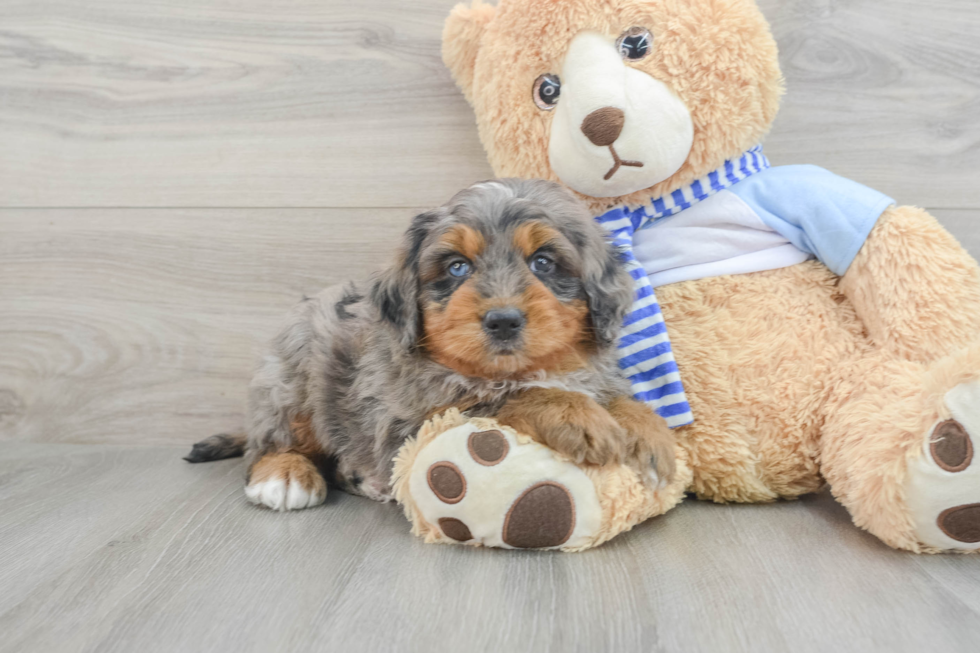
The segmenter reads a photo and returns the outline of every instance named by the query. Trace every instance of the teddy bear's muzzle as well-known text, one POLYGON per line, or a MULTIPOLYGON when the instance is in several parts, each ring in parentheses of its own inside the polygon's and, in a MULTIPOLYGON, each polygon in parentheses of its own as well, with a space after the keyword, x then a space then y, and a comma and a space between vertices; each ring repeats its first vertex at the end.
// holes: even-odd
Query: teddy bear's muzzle
POLYGON ((622 132, 625 121, 625 114, 623 110, 611 106, 607 106, 593 111, 587 115, 581 126, 581 130, 594 145, 602 147, 609 147, 613 160, 613 167, 604 175, 604 180, 609 180, 622 166, 643 167, 643 162, 622 160, 615 149, 614 144, 622 132))
POLYGON ((683 165, 693 145, 693 123, 690 112, 680 98, 668 85, 637 66, 626 66, 614 40, 608 35, 586 30, 572 38, 561 69, 561 98, 555 105, 549 139, 549 161, 553 171, 563 183, 582 194, 598 197, 616 197, 650 187, 668 178, 683 165))

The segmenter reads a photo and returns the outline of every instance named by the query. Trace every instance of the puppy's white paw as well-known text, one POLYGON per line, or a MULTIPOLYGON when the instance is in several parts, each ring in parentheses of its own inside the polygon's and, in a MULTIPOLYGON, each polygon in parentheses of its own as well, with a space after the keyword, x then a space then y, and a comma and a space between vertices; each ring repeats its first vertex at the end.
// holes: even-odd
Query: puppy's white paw
POLYGON ((253 503, 279 511, 296 510, 320 505, 326 499, 326 487, 306 489, 301 483, 280 478, 274 478, 269 480, 253 483, 245 488, 246 497, 253 503))
POLYGON ((253 468, 252 480, 245 488, 246 497, 253 503, 279 511, 295 510, 317 506, 324 502, 327 492, 326 484, 320 474, 309 460, 296 454, 271 454, 261 459, 253 468))

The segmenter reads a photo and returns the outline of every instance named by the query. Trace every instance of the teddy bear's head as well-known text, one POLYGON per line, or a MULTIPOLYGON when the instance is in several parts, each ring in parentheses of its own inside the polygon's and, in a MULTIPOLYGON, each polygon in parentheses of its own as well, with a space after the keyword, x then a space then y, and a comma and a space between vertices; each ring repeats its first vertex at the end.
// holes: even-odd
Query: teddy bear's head
POLYGON ((476 114, 480 135, 497 176, 536 177, 560 181, 583 197, 596 212, 620 203, 639 205, 694 181, 758 143, 774 120, 782 87, 776 44, 755 0, 501 0, 497 7, 474 0, 474 5, 457 5, 447 20, 443 38, 443 57, 476 114))

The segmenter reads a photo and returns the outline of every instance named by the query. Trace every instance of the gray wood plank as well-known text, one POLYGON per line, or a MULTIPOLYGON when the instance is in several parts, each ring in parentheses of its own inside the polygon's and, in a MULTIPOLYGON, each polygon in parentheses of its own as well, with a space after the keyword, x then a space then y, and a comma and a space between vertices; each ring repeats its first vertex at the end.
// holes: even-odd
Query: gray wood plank
POLYGON ((63 442, 186 442, 199 436, 240 426, 246 384, 263 344, 273 336, 288 307, 305 295, 350 278, 364 278, 384 265, 414 212, 410 210, 92 210, 0 210, 0 404, 0 439, 27 439, 63 442))
MULTIPOLYGON (((473 118, 439 59, 440 23, 456 0, 362 0, 298 0, 284 4, 259 1, 135 3, 118 0, 9 0, 3 4, 0 53, 0 206, 423 206, 438 203, 451 192, 490 173, 476 135, 473 118)), ((766 147, 774 163, 815 163, 879 188, 906 203, 949 208, 980 207, 980 147, 980 48, 974 35, 980 31, 980 5, 974 0, 893 0, 886 8, 873 0, 762 0, 780 44, 790 94, 766 147)))
POLYGON ((261 0, 134 3, 121 0, 95 0, 81 4, 65 0, 8 0, 3 4, 0 49, 0 206, 424 206, 490 174, 469 110, 440 60, 441 23, 455 1, 317 0, 271 3, 261 0))
POLYGON ((874 0, 759 0, 778 40, 787 89, 781 113, 765 146, 774 164, 806 163, 819 165, 888 193, 902 204, 948 208, 975 208, 980 206, 980 126, 975 119, 980 113, 980 44, 975 36, 980 30, 980 4, 972 0, 896 0, 883 4, 874 0))
POLYGON ((980 211, 974 210, 955 210, 939 209, 932 212, 940 221, 960 242, 963 247, 976 259, 980 259, 980 211))
POLYGON ((980 634, 980 568, 970 556, 919 557, 893 551, 851 526, 846 512, 825 493, 798 502, 761 506, 720 506, 691 501, 592 552, 569 554, 495 551, 423 544, 411 536, 399 509, 334 492, 323 507, 290 514, 273 513, 245 503, 239 460, 191 467, 179 459, 184 449, 11 443, 0 450, 0 535, 0 651, 431 651, 435 650, 534 651, 974 651, 980 634))

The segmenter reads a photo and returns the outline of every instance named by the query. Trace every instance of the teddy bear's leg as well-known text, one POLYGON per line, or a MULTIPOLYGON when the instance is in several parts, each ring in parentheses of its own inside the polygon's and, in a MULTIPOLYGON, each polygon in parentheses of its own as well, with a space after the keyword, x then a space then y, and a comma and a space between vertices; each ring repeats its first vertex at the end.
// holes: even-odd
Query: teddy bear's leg
POLYGON ((980 460, 973 462, 973 453, 980 444, 980 271, 976 262, 936 220, 925 211, 910 207, 891 207, 882 216, 839 284, 869 334, 874 350, 853 369, 843 369, 828 405, 823 438, 822 471, 856 521, 892 546, 914 550, 972 550, 980 548, 980 460))
POLYGON ((681 501, 692 476, 685 452, 676 447, 677 465, 672 482, 658 488, 657 480, 626 465, 580 465, 495 420, 462 417, 455 408, 425 424, 416 438, 405 443, 395 460, 393 474, 395 493, 413 524, 413 531, 431 542, 458 542, 508 548, 546 548, 574 551, 593 547, 653 516, 664 513, 681 501))
POLYGON ((929 362, 980 341, 980 273, 977 263, 933 217, 923 210, 906 206, 890 208, 882 215, 859 253, 841 280, 840 287, 851 302, 875 345, 897 357, 912 361, 929 362))
POLYGON ((850 512, 855 522, 893 547, 920 552, 980 550, 980 457, 974 456, 980 445, 980 343, 928 364, 896 358, 888 352, 877 351, 841 370, 827 403, 821 446, 821 468, 835 495, 850 512))

